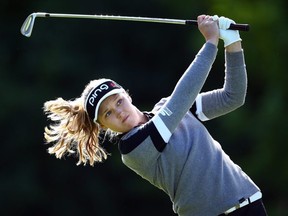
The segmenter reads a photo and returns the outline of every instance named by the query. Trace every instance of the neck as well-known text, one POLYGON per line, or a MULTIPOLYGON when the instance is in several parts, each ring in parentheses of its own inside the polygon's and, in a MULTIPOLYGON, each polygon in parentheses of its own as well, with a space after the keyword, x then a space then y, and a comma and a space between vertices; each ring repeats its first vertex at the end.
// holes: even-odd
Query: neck
POLYGON ((149 119, 148 118, 144 113, 139 111, 140 118, 139 125, 144 124, 147 122, 148 122, 149 119))

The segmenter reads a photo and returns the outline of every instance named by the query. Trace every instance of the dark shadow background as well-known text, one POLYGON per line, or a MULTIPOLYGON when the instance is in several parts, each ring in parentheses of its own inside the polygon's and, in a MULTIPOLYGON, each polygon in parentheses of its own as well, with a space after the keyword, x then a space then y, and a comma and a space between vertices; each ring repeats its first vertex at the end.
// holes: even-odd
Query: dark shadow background
MULTIPOLYGON (((116 146, 106 146, 112 155, 106 162, 92 167, 76 166, 76 158, 57 160, 46 152, 47 147, 43 143, 43 128, 48 124, 41 108, 45 101, 59 97, 70 99, 80 96, 84 86, 92 79, 105 77, 114 79, 130 90, 135 104, 142 110, 149 110, 161 97, 169 95, 175 84, 201 47, 204 41, 196 27, 133 22, 37 18, 31 38, 26 38, 20 34, 20 28, 26 17, 33 12, 45 12, 122 15, 188 19, 194 19, 201 14, 215 14, 227 16, 240 23, 248 23, 252 26, 250 32, 241 32, 246 59, 249 82, 248 93, 245 106, 230 114, 206 123, 211 133, 235 162, 239 164, 262 189, 266 206, 270 216, 287 215, 288 172, 287 141, 287 72, 286 59, 287 41, 286 14, 287 1, 281 0, 252 1, 244 0, 227 1, 205 0, 201 1, 171 0, 128 0, 118 1, 114 0, 58 1, 54 0, 46 1, 13 1, 3 0, 0 4, 1 15, 0 44, 1 147, 0 168, 0 215, 29 215, 34 216, 83 215, 116 216, 173 215, 172 204, 166 195, 135 174, 123 165, 116 146)), ((219 42, 219 55, 203 90, 210 90, 222 86, 224 64, 223 43, 219 42)))

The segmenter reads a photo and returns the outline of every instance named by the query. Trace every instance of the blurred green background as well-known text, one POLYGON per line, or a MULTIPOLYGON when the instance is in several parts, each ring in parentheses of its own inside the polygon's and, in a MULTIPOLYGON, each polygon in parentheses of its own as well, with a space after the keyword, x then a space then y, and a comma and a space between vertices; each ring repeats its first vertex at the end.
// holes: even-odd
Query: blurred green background
MULTIPOLYGON (((48 123, 42 111, 42 106, 45 101, 59 97, 70 99, 80 96, 84 86, 92 79, 104 77, 115 79, 131 92, 135 104, 143 110, 149 110, 162 97, 168 95, 181 75, 190 63, 204 42, 197 28, 184 26, 159 24, 111 21, 52 19, 37 18, 31 38, 26 38, 20 34, 20 28, 26 17, 33 12, 43 12, 124 15, 187 19, 194 19, 201 14, 221 15, 229 17, 240 23, 248 23, 252 26, 250 32, 241 32, 245 54, 249 80, 248 93, 245 106, 230 114, 206 123, 211 133, 233 160, 243 168, 262 190, 264 195, 263 199, 270 216, 287 216, 288 193, 287 120, 287 73, 285 52, 287 48, 287 0, 233 0, 204 0, 200 1, 144 0, 94 0, 74 1, 62 0, 14 1, 2 0, 0 4, 2 27, 0 31, 0 83, 1 105, 0 209, 1 215, 29 215, 33 216, 84 215, 114 216, 174 215, 169 198, 161 191, 157 189, 125 167, 122 163, 116 146, 108 145, 107 149, 112 155, 106 162, 92 167, 76 166, 76 158, 57 159, 46 152, 47 147, 43 143, 43 129, 48 123)), ((204 87, 204 91, 221 87, 223 83, 224 55, 223 43, 220 42, 218 56, 210 75, 204 87)))

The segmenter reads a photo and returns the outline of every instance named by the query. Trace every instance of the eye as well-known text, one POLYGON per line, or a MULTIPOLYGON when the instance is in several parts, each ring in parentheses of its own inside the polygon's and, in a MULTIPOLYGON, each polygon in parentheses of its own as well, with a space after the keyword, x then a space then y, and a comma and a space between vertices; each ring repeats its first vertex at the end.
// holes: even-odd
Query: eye
POLYGON ((117 101, 117 106, 121 105, 123 101, 124 100, 120 99, 117 101))
POLYGON ((107 111, 105 114, 105 118, 108 118, 111 114, 112 112, 111 111, 107 111))

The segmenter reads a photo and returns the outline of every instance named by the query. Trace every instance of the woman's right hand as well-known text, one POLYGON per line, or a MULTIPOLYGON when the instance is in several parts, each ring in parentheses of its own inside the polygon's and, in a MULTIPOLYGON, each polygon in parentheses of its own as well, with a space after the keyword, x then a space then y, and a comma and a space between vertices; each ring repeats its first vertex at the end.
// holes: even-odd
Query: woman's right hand
POLYGON ((209 42, 217 46, 219 41, 219 29, 218 25, 217 20, 213 20, 213 17, 208 15, 201 15, 197 17, 198 27, 199 30, 204 37, 207 43, 208 42, 209 42))

